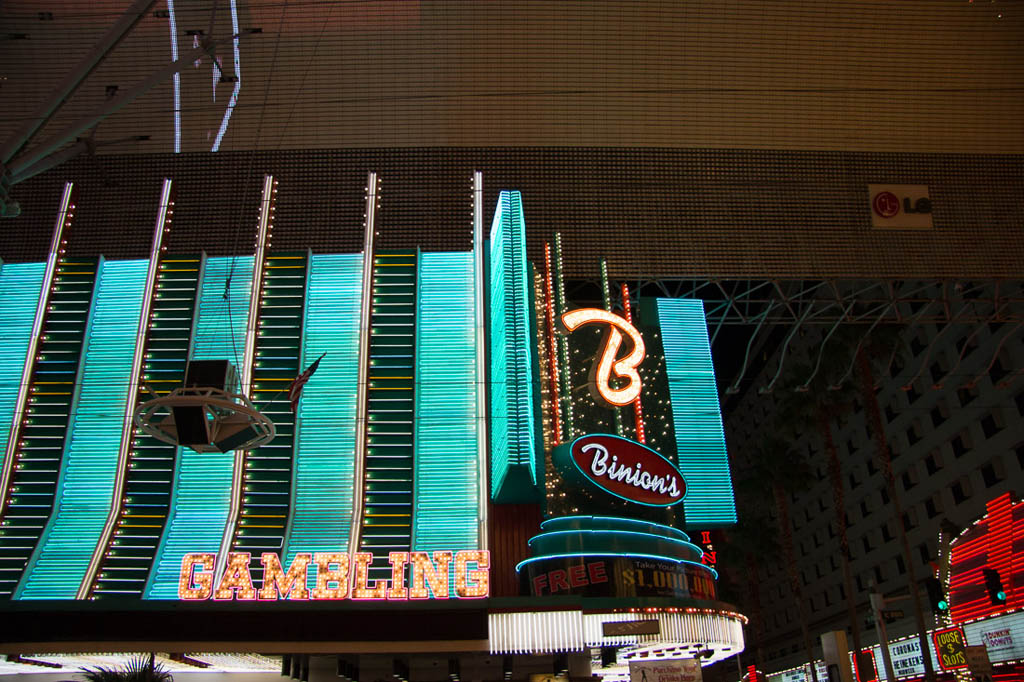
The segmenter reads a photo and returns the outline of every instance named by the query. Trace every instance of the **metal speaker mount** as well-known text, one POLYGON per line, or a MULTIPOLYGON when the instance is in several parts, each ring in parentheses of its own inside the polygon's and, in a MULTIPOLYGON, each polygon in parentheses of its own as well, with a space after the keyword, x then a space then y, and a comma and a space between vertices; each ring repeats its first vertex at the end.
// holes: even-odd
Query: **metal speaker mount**
POLYGON ((135 425, 145 433, 163 442, 188 447, 200 453, 213 452, 225 452, 238 449, 250 449, 268 443, 276 437, 276 430, 273 422, 259 411, 246 396, 209 386, 182 386, 163 396, 152 399, 139 405, 134 418, 135 425))

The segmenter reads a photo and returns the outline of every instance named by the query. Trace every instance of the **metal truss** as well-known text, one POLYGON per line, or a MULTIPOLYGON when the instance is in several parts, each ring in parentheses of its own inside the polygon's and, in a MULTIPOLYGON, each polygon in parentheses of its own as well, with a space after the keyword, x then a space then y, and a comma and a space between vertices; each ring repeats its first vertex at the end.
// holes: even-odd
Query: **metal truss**
MULTIPOLYGON (((874 328, 880 325, 907 327, 930 324, 937 326, 917 371, 911 373, 904 389, 920 376, 938 342, 951 328, 971 329, 962 348, 960 361, 978 330, 985 325, 1001 325, 1000 339, 987 366, 990 370, 1004 344, 1024 328, 1024 280, 806 279, 802 280, 697 278, 635 279, 627 282, 634 297, 697 298, 703 300, 712 344, 727 336, 727 343, 746 346, 741 363, 730 372, 734 378, 725 392, 738 393, 750 367, 750 359, 768 347, 777 352, 777 369, 758 392, 771 392, 782 374, 790 343, 802 328, 817 327, 822 339, 813 368, 803 385, 805 390, 817 373, 829 341, 841 325, 857 325, 863 332, 854 354, 874 328)), ((590 298, 601 289, 596 281, 576 281, 569 288, 569 299, 590 298)), ((853 358, 848 369, 832 389, 851 377, 853 358)), ((948 376, 934 383, 938 390, 960 365, 959 360, 948 376)), ((1014 372, 1012 378, 1017 379, 1023 372, 1014 372)), ((963 386, 973 385, 970 379, 963 386)))

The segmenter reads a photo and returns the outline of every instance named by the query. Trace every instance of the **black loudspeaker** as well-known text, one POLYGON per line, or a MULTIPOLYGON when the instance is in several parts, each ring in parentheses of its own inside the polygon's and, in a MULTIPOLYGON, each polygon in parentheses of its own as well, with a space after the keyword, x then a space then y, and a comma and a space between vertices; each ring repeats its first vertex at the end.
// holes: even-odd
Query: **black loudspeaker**
POLYGON ((206 419, 204 406, 179 406, 171 407, 177 432, 178 443, 184 445, 209 444, 208 424, 206 419))
POLYGON ((227 360, 192 360, 187 365, 184 386, 189 387, 212 387, 234 393, 236 382, 236 371, 233 365, 227 360))
MULTIPOLYGON (((237 431, 228 435, 218 435, 221 439, 214 443, 215 447, 221 452, 227 452, 234 449, 239 445, 248 442, 261 433, 247 424, 245 424, 237 431)), ((222 425, 220 430, 222 434, 229 429, 222 425)))

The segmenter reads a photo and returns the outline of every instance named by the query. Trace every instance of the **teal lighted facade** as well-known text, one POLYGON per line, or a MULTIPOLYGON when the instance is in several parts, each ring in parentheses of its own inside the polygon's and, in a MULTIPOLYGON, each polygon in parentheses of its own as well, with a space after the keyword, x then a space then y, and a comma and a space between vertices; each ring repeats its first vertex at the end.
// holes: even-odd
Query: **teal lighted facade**
POLYGON ((148 263, 144 260, 100 262, 73 403, 71 420, 61 466, 54 505, 41 538, 27 566, 15 596, 20 599, 74 599, 85 574, 112 504, 111 493, 117 470, 124 412, 127 408, 131 372, 148 263))
POLYGON ((477 401, 473 253, 422 253, 420 257, 417 299, 415 473, 412 551, 474 549, 480 546, 478 511, 481 493, 478 489, 478 438, 476 412, 477 401))
POLYGON ((356 445, 356 403, 358 392, 359 334, 359 307, 363 260, 360 254, 312 255, 308 277, 303 341, 302 366, 308 367, 326 352, 317 370, 316 379, 303 388, 297 416, 292 508, 282 558, 289 565, 298 552, 348 551, 349 531, 352 523, 356 445))
MULTIPOLYGON (((144 594, 146 599, 177 599, 181 560, 186 553, 218 551, 230 511, 234 452, 197 453, 190 448, 178 447, 174 474, 171 513, 164 530, 144 594)), ((248 312, 253 264, 253 257, 238 257, 205 258, 190 360, 227 359, 234 364, 240 362, 248 312), (225 299, 225 283, 230 275, 232 281, 225 299)))
POLYGON ((687 481, 687 492, 683 502, 687 527, 717 527, 736 523, 735 503, 704 310, 702 301, 690 299, 657 299, 657 308, 665 359, 677 451, 677 464, 687 481))
POLYGON ((45 267, 45 263, 10 263, 0 265, 0 299, 3 303, 3 314, 0 318, 0 342, 4 351, 0 356, 0 452, 6 452, 24 365, 28 349, 45 267))
POLYGON ((491 496, 497 502, 526 502, 538 499, 540 480, 537 459, 540 451, 537 418, 538 399, 534 371, 536 359, 535 338, 531 322, 533 311, 531 300, 532 279, 526 257, 525 225, 520 192, 505 191, 500 194, 491 228, 489 265, 490 337, 491 496))

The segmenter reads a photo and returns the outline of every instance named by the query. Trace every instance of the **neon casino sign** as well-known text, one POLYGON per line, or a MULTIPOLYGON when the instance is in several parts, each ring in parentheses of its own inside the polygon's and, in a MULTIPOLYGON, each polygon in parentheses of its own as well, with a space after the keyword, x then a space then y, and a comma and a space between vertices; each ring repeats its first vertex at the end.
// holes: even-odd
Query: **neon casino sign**
POLYGON ((631 502, 647 506, 672 506, 682 501, 686 491, 686 484, 682 475, 673 463, 654 450, 634 441, 609 434, 589 434, 576 439, 555 449, 553 456, 564 471, 570 466, 590 482, 608 493, 631 502))
POLYGON ((642 383, 638 370, 646 355, 645 344, 639 331, 626 319, 602 309, 592 308, 582 308, 562 313, 561 324, 567 332, 571 332, 582 326, 589 324, 604 324, 608 326, 600 356, 591 371, 590 383, 592 391, 601 399, 614 406, 624 406, 635 402, 640 395, 642 383), (624 339, 623 332, 629 337, 633 345, 632 349, 623 359, 616 359, 624 339), (612 387, 612 374, 620 380, 626 380, 626 386, 612 387))
POLYGON ((215 600, 219 601, 334 600, 380 600, 397 601, 435 599, 449 599, 452 573, 454 568, 454 591, 457 598, 483 598, 489 596, 490 559, 488 550, 465 550, 456 552, 435 550, 432 557, 425 552, 390 552, 391 579, 369 581, 368 575, 373 556, 369 553, 318 552, 297 554, 286 571, 277 553, 263 553, 259 560, 263 570, 263 581, 258 589, 254 584, 250 568, 253 559, 249 552, 232 552, 228 555, 225 569, 215 587, 216 553, 187 553, 182 560, 178 591, 179 599, 188 601, 215 600), (314 570, 315 588, 308 588, 311 566, 314 570))

